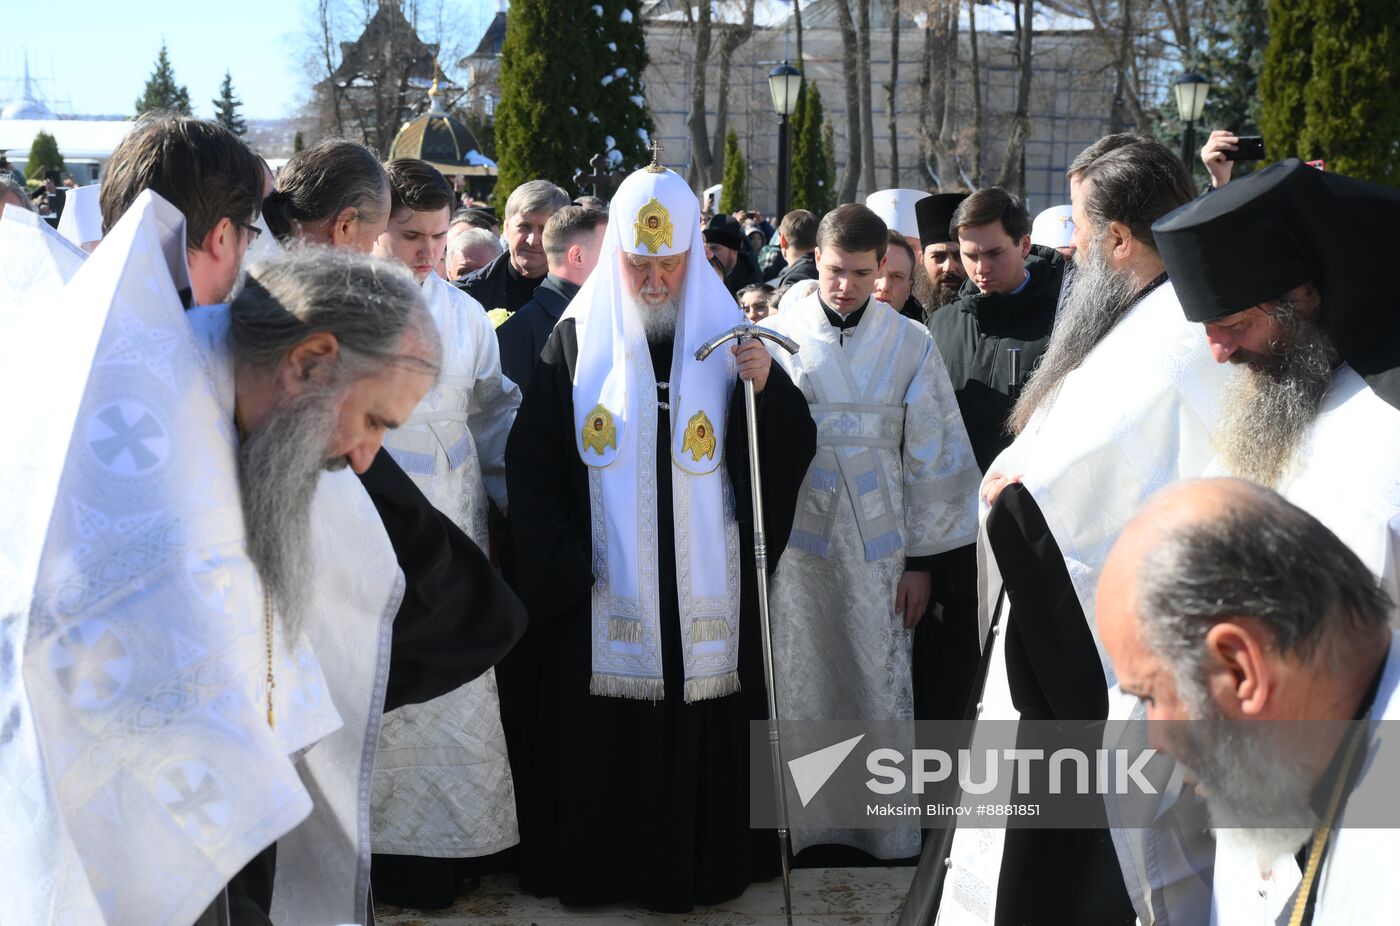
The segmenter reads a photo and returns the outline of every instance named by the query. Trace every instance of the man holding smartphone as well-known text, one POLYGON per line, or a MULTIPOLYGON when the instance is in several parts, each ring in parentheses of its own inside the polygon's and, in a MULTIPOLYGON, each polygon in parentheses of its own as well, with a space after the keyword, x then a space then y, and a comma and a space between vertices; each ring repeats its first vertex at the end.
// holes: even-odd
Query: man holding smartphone
POLYGON ((1211 178, 1211 187, 1218 190, 1230 181, 1234 162, 1242 160, 1262 160, 1264 156, 1263 136, 1240 136, 1229 130, 1218 129, 1213 131, 1201 151, 1201 158, 1211 178))

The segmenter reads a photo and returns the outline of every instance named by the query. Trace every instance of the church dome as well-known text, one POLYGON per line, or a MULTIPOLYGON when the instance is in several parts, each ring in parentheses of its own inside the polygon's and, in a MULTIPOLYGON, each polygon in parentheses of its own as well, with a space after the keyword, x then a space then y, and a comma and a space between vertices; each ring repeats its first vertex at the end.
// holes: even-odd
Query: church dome
POLYGON ((32 86, 26 54, 24 62, 23 89, 21 95, 6 105, 0 112, 0 119, 13 120, 49 120, 57 118, 56 114, 43 102, 37 98, 32 86))
POLYGON ((442 111, 437 102, 438 88, 436 78, 429 94, 430 105, 427 113, 405 124, 394 139, 389 152, 389 158, 416 158, 426 161, 446 175, 495 176, 496 164, 481 154, 475 137, 461 121, 442 111))
POLYGON ((41 101, 21 98, 10 102, 0 113, 0 119, 13 120, 47 120, 56 118, 55 114, 41 101))

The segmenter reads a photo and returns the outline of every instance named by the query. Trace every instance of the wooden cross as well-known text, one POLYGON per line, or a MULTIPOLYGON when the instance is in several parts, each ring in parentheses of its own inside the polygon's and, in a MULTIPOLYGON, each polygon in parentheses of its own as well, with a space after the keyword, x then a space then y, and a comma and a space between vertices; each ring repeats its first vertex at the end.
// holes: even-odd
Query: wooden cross
POLYGON ((602 154, 596 154, 590 158, 589 163, 592 174, 578 176, 577 181, 581 186, 591 186, 593 196, 603 199, 609 199, 619 180, 615 172, 606 170, 606 157, 602 154))

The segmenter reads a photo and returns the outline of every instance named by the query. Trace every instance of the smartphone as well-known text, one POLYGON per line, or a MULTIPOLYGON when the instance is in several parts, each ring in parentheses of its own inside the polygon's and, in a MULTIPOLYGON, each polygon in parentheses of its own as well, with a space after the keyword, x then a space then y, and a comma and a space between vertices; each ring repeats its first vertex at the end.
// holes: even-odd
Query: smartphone
POLYGON ((1262 160, 1265 156, 1264 140, 1262 136, 1238 136, 1237 150, 1224 152, 1226 160, 1233 161, 1251 161, 1262 160))

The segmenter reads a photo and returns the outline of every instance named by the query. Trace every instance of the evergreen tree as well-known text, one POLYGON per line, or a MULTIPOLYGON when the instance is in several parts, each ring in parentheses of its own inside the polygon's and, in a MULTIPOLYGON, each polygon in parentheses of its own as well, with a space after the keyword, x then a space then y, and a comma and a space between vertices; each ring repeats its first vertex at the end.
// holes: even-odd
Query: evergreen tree
POLYGON ((648 146, 654 126, 644 98, 642 79, 648 61, 641 12, 642 0, 600 0, 590 11, 588 22, 597 27, 589 33, 593 48, 590 54, 596 79, 597 98, 588 111, 597 115, 603 136, 602 145, 609 167, 629 173, 650 163, 651 155, 648 146))
POLYGON ((727 134, 724 155, 724 167, 722 177, 722 189, 718 212, 727 215, 746 209, 746 168, 735 129, 730 127, 727 134))
POLYGON ((220 87, 220 96, 212 102, 215 109, 215 121, 238 136, 243 136, 247 131, 246 121, 237 111, 243 102, 235 97, 230 72, 226 70, 226 74, 220 87))
POLYGON ((42 130, 37 133, 31 147, 26 165, 25 175, 27 180, 43 180, 49 170, 64 171, 65 165, 54 136, 42 130))
POLYGON ((1218 128, 1229 129, 1239 134, 1259 134, 1260 118, 1259 83, 1267 39, 1266 0, 1223 0, 1206 26, 1206 45, 1196 70, 1211 77, 1212 85, 1200 126, 1207 131, 1218 128))
POLYGON ((822 194, 818 203, 820 210, 817 214, 820 216, 836 206, 837 190, 836 163, 834 131, 831 121, 824 121, 821 129, 822 155, 826 173, 819 184, 822 194))
POLYGON ((791 152, 791 209, 808 209, 819 216, 831 208, 830 192, 833 187, 830 177, 832 172, 828 152, 823 143, 824 111, 819 87, 813 82, 805 81, 790 124, 791 152))
POLYGON ((1265 50, 1259 84, 1261 100, 1260 127, 1271 159, 1281 159, 1299 155, 1299 141, 1305 122, 1304 88, 1312 78, 1312 50, 1313 34, 1317 26, 1317 0, 1268 0, 1267 9, 1268 44, 1265 50))
POLYGON ((297 130, 294 134, 292 149, 294 155, 306 148, 301 130, 297 130))
POLYGON ((1393 0, 1313 0, 1318 13, 1311 31, 1311 79, 1301 88, 1305 118, 1297 143, 1297 154, 1306 159, 1325 159, 1328 169, 1381 184, 1400 187, 1400 152, 1395 141, 1400 137, 1400 100, 1394 91, 1400 80, 1400 5, 1393 0))
POLYGON ((188 115, 192 114, 189 95, 186 88, 177 84, 168 56, 166 45, 163 41, 155 67, 146 83, 142 96, 137 99, 135 106, 137 115, 153 110, 168 111, 188 115))
POLYGON ((476 140, 480 153, 492 160, 496 160, 495 131, 495 123, 493 117, 480 110, 470 110, 459 114, 464 124, 476 140))
POLYGON ((506 199, 519 184, 536 179, 547 179, 576 194, 574 175, 586 169, 590 156, 601 148, 604 136, 600 118, 592 108, 597 100, 599 62, 589 57, 591 42, 579 41, 579 24, 597 19, 588 0, 516 0, 511 4, 500 59, 500 99, 495 115, 498 174, 495 190, 496 206, 503 210, 506 199))

